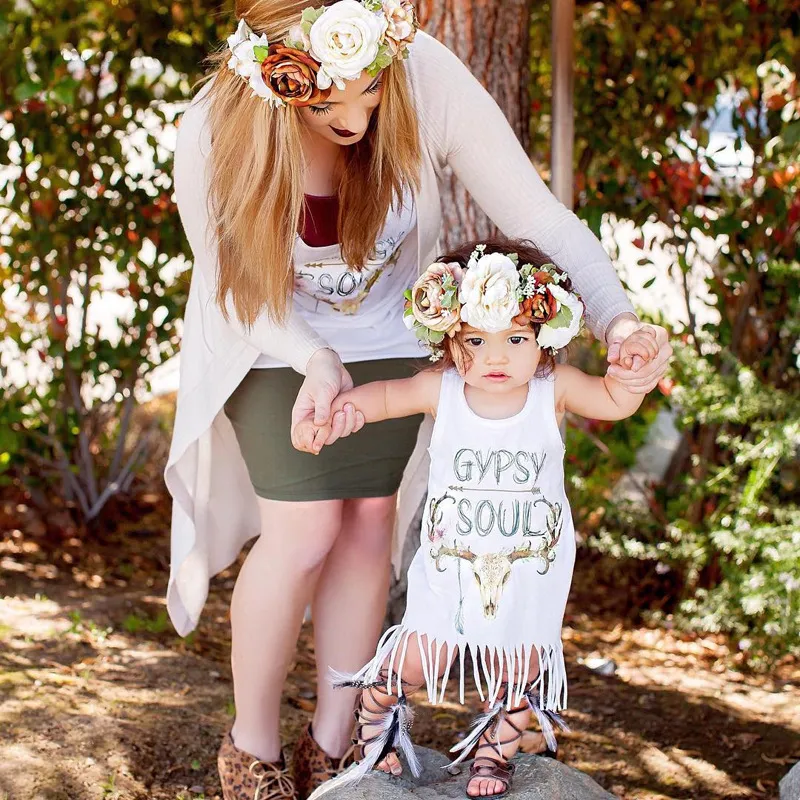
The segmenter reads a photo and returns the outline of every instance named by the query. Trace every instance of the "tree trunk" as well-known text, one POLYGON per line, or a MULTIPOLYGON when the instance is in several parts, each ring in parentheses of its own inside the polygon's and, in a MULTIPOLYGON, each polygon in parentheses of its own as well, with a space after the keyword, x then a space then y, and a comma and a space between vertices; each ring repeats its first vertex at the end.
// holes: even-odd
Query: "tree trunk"
MULTIPOLYGON (((530 104, 528 90, 529 28, 531 0, 418 0, 416 7, 422 28, 450 48, 467 66, 475 77, 484 85, 498 103, 524 147, 528 148, 530 104)), ((494 226, 471 199, 449 168, 442 181, 444 246, 451 246, 465 240, 489 235, 495 231, 494 226)))

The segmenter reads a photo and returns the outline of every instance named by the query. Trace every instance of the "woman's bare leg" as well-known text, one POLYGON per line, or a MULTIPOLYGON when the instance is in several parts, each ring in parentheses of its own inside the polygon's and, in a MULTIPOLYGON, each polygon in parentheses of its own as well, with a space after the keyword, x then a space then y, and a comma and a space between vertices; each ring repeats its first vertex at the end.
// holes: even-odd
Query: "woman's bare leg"
POLYGON ((385 615, 390 577, 391 542, 394 524, 396 497, 344 500, 341 531, 327 559, 317 585, 312 608, 318 676, 317 704, 312 726, 315 741, 333 758, 341 757, 349 746, 353 725, 353 710, 357 694, 355 690, 333 689, 327 674, 331 667, 345 672, 358 670, 373 657, 385 615))
POLYGON ((280 758, 281 746, 279 732, 280 702, 288 667, 294 654, 304 613, 323 565, 342 528, 343 501, 282 502, 259 499, 262 533, 249 553, 236 582, 231 603, 232 661, 236 717, 231 734, 235 745, 265 761, 274 761, 280 758))

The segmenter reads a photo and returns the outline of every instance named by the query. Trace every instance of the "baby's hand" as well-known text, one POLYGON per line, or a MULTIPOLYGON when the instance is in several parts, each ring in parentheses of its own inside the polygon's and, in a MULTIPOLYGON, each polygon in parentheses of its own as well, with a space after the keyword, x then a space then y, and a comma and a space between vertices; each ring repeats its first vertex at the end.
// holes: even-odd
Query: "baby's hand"
POLYGON ((644 364, 654 359, 658 353, 658 348, 655 331, 648 327, 637 330, 630 334, 620 345, 619 363, 627 369, 638 369, 644 364))
POLYGON ((291 436, 293 446, 300 451, 318 454, 326 443, 331 433, 332 427, 330 423, 320 426, 316 425, 312 420, 303 420, 295 425, 291 436))

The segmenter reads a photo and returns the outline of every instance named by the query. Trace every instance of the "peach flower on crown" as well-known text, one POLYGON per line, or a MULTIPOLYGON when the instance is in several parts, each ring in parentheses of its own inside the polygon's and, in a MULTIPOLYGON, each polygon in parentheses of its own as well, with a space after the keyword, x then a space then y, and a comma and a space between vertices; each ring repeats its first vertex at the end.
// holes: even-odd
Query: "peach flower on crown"
POLYGON ((520 265, 517 253, 485 253, 486 245, 478 245, 471 255, 466 270, 455 264, 437 262, 427 268, 406 294, 405 323, 430 350, 433 362, 442 357, 445 336, 452 337, 461 329, 461 321, 486 332, 503 332, 515 324, 538 326, 537 341, 541 347, 555 352, 568 344, 581 330, 584 306, 578 295, 562 286, 567 277, 551 263, 536 267, 529 264, 520 265))

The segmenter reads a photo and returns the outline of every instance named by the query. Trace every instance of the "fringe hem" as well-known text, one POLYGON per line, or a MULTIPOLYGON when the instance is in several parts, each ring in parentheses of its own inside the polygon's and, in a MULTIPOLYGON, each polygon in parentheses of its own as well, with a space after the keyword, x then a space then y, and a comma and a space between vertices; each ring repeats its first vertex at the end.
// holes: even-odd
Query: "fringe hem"
POLYGON ((387 630, 378 644, 375 657, 356 673, 348 676, 331 670, 331 678, 334 685, 382 685, 381 670, 387 668, 386 693, 402 695, 402 673, 410 638, 415 635, 421 657, 422 667, 429 703, 434 704, 443 702, 447 684, 454 664, 458 664, 459 676, 459 701, 464 704, 466 655, 468 650, 471 657, 474 681, 481 700, 494 705, 502 689, 504 670, 509 675, 508 690, 504 703, 508 709, 522 704, 526 689, 538 690, 541 711, 556 712, 566 708, 568 696, 566 674, 562 643, 547 645, 525 644, 510 648, 502 648, 468 642, 438 641, 424 633, 397 625, 387 630), (538 676, 531 682, 527 681, 526 669, 533 652, 537 652, 539 667, 538 676))

